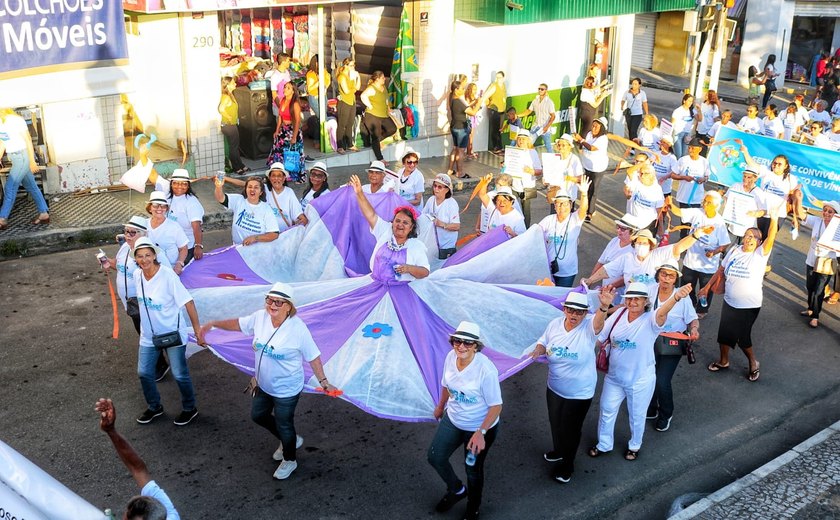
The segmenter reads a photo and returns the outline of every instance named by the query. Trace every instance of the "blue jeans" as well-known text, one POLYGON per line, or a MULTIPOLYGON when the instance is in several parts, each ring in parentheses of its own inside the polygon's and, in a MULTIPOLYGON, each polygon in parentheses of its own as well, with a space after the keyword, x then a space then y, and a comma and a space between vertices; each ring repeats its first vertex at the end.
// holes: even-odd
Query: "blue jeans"
POLYGON ((687 154, 687 145, 684 141, 685 136, 689 135, 691 131, 685 131, 679 133, 675 135, 674 140, 674 150, 677 160, 687 154))
POLYGON ((283 455, 285 460, 296 461, 296 431, 294 425, 294 413, 299 400, 300 394, 291 397, 281 398, 271 396, 258 387, 255 395, 252 400, 251 419, 257 424, 265 428, 281 441, 283 448, 283 455))
POLYGON ((536 136, 534 139, 534 146, 537 147, 537 140, 541 137, 547 153, 553 153, 552 132, 551 126, 546 133, 542 134, 539 133, 543 126, 534 124, 530 130, 531 134, 536 136))
POLYGON ((39 213, 48 213, 48 208, 47 203, 35 180, 34 176, 30 170, 28 157, 25 151, 7 153, 12 165, 4 187, 4 197, 2 205, 0 208, 0 218, 7 219, 9 216, 13 207, 18 189, 22 185, 33 198, 39 213))
MULTIPOLYGON (((462 459, 466 458, 467 451, 466 447, 470 439, 475 432, 462 430, 456 427, 448 418, 448 414, 444 413, 427 454, 428 462, 437 472, 447 485, 447 490, 452 493, 458 493, 464 485, 455 473, 449 460, 452 454, 457 450, 459 446, 463 446, 462 459)), ((498 423, 494 427, 488 430, 485 436, 485 448, 477 455, 476 462, 473 466, 465 466, 467 481, 468 502, 476 507, 480 506, 482 494, 484 475, 483 468, 486 457, 497 435, 498 423)))
POLYGON ((671 380, 682 358, 682 355, 672 355, 666 356, 655 354, 656 370, 656 382, 655 389, 648 408, 648 416, 651 416, 658 411, 661 418, 668 419, 673 415, 674 405, 671 380))
MULTIPOLYGON (((155 379, 157 362, 161 352, 154 347, 148 347, 140 346, 138 353, 138 374, 145 399, 150 410, 157 410, 161 408, 160 396, 155 379)), ((186 346, 179 346, 166 349, 173 376, 180 390, 182 403, 182 410, 191 411, 196 408, 195 395, 185 355, 186 346)))

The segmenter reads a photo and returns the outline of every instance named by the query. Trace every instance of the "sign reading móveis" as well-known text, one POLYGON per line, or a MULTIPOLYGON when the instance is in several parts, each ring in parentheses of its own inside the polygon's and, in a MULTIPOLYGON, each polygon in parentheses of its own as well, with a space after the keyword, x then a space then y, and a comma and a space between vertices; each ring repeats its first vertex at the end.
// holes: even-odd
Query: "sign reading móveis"
POLYGON ((0 78, 9 78, 22 75, 61 70, 122 65, 127 64, 128 55, 122 6, 120 2, 108 0, 0 0, 0 78))

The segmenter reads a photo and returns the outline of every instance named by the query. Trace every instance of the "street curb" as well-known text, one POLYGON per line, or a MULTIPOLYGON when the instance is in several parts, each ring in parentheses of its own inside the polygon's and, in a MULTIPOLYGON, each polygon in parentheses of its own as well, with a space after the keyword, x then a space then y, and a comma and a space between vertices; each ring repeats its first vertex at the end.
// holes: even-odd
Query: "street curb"
POLYGON ((668 520, 686 520, 695 518, 714 506, 762 480, 816 446, 824 442, 835 434, 840 433, 840 420, 797 445, 786 452, 741 478, 698 501, 677 514, 670 516, 668 520))

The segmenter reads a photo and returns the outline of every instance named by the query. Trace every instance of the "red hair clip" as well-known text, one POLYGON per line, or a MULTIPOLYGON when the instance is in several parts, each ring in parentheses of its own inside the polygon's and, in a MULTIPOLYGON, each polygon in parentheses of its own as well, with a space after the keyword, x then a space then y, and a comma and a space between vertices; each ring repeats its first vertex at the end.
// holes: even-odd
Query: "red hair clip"
POLYGON ((410 213, 415 221, 420 217, 415 208, 409 205, 404 205, 396 208, 395 207, 394 214, 395 217, 400 211, 406 211, 410 213))

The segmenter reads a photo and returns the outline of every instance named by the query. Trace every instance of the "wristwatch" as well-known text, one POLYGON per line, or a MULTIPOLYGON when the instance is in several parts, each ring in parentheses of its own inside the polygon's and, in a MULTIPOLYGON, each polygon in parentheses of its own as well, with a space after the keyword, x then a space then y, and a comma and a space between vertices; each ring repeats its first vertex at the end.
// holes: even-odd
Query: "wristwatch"
POLYGON ((488 430, 481 428, 477 430, 477 431, 483 435, 481 436, 485 436, 488 430))

